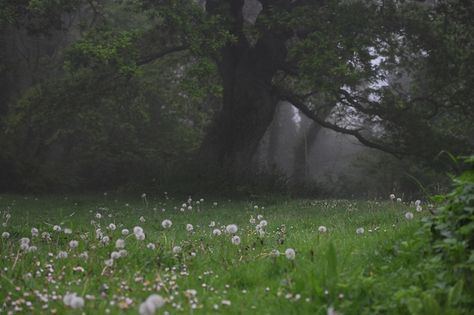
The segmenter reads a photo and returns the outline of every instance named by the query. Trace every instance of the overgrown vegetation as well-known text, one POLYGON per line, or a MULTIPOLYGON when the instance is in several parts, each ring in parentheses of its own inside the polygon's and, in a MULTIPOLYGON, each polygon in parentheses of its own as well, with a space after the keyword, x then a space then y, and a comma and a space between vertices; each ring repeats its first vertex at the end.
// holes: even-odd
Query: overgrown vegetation
MULTIPOLYGON (((431 229, 434 243, 433 246, 436 252, 445 261, 451 266, 453 272, 461 279, 458 285, 462 287, 464 285, 467 289, 472 291, 474 287, 474 199, 474 155, 465 160, 469 168, 459 176, 453 179, 454 185, 454 189, 451 193, 442 196, 438 196, 438 201, 443 202, 443 206, 436 210, 434 217, 426 223, 431 229)), ((474 308, 474 303, 470 306, 474 308)))

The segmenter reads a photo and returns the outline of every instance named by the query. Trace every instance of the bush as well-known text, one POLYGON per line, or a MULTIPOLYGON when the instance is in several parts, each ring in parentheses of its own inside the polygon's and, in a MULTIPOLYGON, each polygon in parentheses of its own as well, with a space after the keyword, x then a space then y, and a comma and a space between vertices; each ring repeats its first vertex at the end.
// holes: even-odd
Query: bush
POLYGON ((474 270, 474 155, 465 160, 469 168, 459 176, 453 179, 455 187, 451 193, 441 196, 437 196, 436 199, 443 202, 443 206, 439 207, 434 216, 429 222, 434 243, 433 247, 443 258, 453 265, 456 271, 463 272, 472 284, 472 273, 474 270))

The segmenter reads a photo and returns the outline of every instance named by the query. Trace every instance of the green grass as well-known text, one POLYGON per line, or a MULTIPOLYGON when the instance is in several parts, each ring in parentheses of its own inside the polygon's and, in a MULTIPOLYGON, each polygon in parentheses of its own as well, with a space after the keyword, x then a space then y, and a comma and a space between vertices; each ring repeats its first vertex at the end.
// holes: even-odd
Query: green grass
POLYGON ((440 278, 448 272, 446 267, 430 253, 427 235, 420 233, 421 219, 428 212, 416 213, 413 207, 399 203, 366 201, 326 200, 289 200, 281 198, 262 198, 252 201, 217 200, 217 207, 210 198, 199 204, 192 202, 193 210, 179 211, 183 200, 149 198, 147 205, 140 197, 116 200, 111 197, 76 196, 68 198, 3 195, 0 200, 1 221, 6 222, 6 213, 12 214, 7 224, 0 231, 10 232, 10 238, 0 240, 1 265, 0 312, 38 313, 103 314, 137 314, 139 306, 152 292, 162 295, 168 302, 158 312, 194 314, 216 313, 233 314, 325 314, 331 305, 340 314, 431 314, 438 306, 440 314, 457 314, 463 311, 451 305, 447 295, 452 288, 440 287, 440 278), (123 228, 129 228, 131 235, 125 238, 128 256, 117 259, 111 267, 105 267, 104 260, 109 259, 123 228), (230 235, 213 236, 210 221, 215 221, 217 229, 229 224, 237 224, 241 245, 232 245, 230 235), (85 306, 78 311, 64 305, 62 298, 66 292, 74 292, 85 298, 85 306), (268 223, 265 236, 260 239, 249 219, 261 214, 268 223), (29 237, 38 250, 30 253, 20 250, 21 237, 29 237), (112 240, 107 246, 95 238, 98 225, 112 240), (141 226, 147 235, 144 241, 137 241, 132 232, 134 226, 141 226), (296 250, 296 260, 288 260, 283 253, 288 247, 296 250), (56 224, 74 231, 70 235, 52 230, 56 224), (174 223, 170 229, 163 229, 161 221, 168 218, 174 223), (68 251, 68 259, 56 259, 60 250, 68 251), (70 240, 79 240, 79 247, 71 250, 68 245, 70 240), (182 247, 182 254, 175 255, 171 251, 176 244, 182 247), (51 232, 51 241, 40 238, 43 231, 51 232), (40 230, 40 237, 30 236, 33 226, 40 230), (407 210, 416 215, 413 220, 404 219, 407 210), (274 248, 283 254, 276 258, 269 255, 274 248), (327 226, 328 233, 317 232, 320 225, 327 226), (187 232, 185 226, 193 223, 194 233, 187 232), (112 222, 118 228, 112 232, 106 228, 112 222), (80 258, 79 253, 88 251, 89 259, 80 258), (355 234, 358 227, 365 228, 365 234, 355 234), (148 242, 156 244, 154 250, 147 248, 148 242), (196 290, 195 299, 186 290, 196 290), (96 219, 96 213, 102 213, 102 219, 96 219), (230 301, 231 305, 224 305, 222 301, 230 301), (147 222, 139 222, 142 215, 147 222))

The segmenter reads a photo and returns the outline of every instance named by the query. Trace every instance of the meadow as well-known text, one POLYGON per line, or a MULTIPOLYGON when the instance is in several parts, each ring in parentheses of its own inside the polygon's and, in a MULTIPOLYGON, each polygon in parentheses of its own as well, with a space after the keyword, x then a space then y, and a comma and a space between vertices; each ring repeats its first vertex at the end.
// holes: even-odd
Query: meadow
POLYGON ((127 197, 104 194, 100 196, 38 196, 0 195, 1 226, 0 255, 0 313, 18 314, 261 314, 459 314, 463 311, 454 307, 463 297, 461 290, 462 284, 446 287, 440 279, 449 273, 447 266, 430 252, 428 232, 423 227, 423 218, 430 215, 427 203, 422 203, 417 207, 414 201, 390 199, 375 201, 290 199, 282 197, 261 197, 250 200, 215 199, 210 197, 176 198, 163 193, 157 196, 149 195, 127 197))

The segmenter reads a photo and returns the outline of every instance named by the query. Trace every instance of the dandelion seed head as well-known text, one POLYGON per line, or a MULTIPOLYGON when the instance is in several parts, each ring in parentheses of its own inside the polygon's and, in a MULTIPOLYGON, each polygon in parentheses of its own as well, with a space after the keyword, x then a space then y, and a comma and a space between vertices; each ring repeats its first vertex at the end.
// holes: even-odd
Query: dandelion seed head
POLYGON ((290 248, 289 248, 285 250, 285 254, 286 258, 290 260, 294 260, 296 255, 296 253, 294 249, 290 248))
POLYGON ((118 249, 123 249, 125 246, 125 241, 122 239, 117 239, 115 243, 115 247, 118 249))
POLYGON ((240 245, 241 241, 240 237, 236 235, 232 237, 232 244, 236 245, 240 245))
POLYGON ((172 221, 168 219, 166 219, 162 221, 162 227, 166 229, 171 227, 172 225, 172 221))
POLYGON ((319 232, 322 233, 326 233, 327 232, 327 228, 324 226, 319 226, 318 229, 319 232))
POLYGON ((233 234, 237 233, 238 229, 237 225, 233 224, 231 224, 226 226, 226 232, 229 234, 233 234))
POLYGON ((79 243, 77 240, 71 240, 69 243, 69 247, 72 249, 74 249, 78 247, 79 243))

